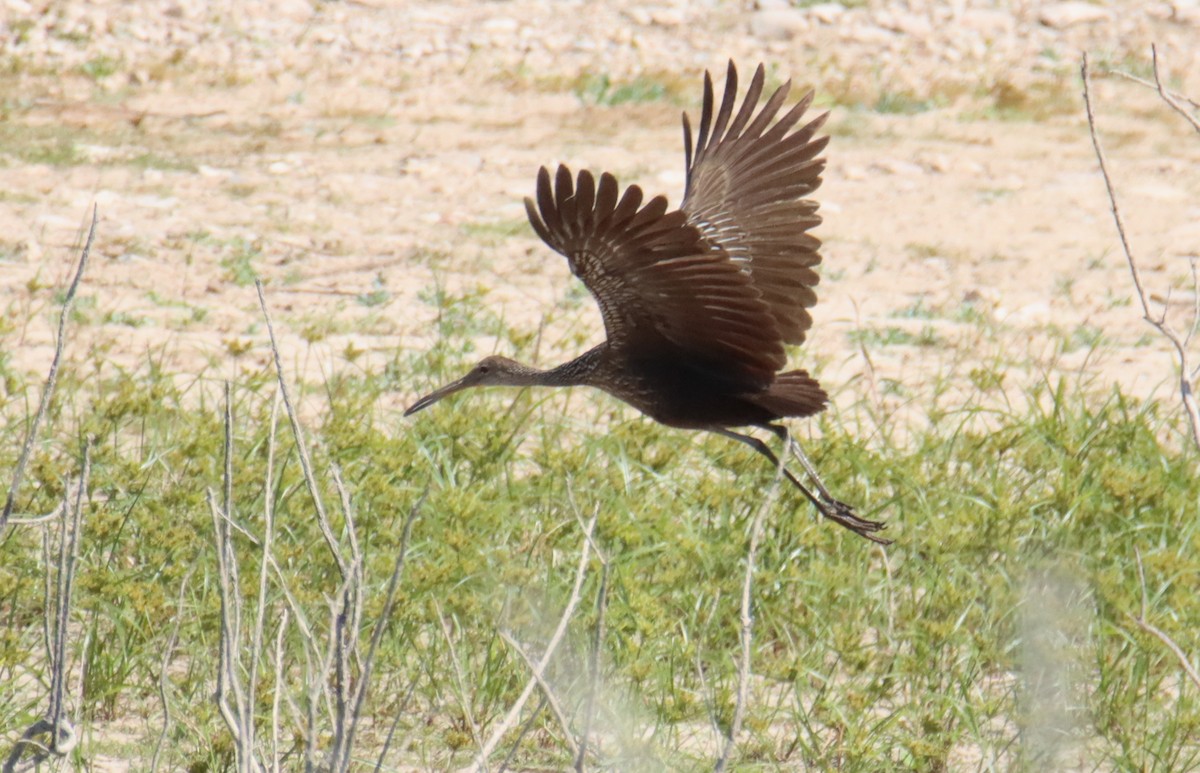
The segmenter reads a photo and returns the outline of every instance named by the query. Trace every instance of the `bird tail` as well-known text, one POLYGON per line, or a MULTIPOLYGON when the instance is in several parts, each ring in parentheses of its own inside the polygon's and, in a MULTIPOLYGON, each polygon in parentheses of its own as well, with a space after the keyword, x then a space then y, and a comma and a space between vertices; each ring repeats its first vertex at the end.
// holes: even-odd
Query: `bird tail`
POLYGON ((804 417, 813 415, 824 410, 828 402, 828 396, 816 380, 803 370, 795 370, 777 375, 771 386, 765 392, 755 396, 754 402, 780 417, 804 417))

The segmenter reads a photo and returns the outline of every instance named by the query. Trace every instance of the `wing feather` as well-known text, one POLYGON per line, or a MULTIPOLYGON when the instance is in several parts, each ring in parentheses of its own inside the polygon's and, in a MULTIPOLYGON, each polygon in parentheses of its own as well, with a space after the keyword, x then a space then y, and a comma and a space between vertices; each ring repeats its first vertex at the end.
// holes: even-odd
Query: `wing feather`
POLYGON ((730 61, 720 106, 715 105, 711 75, 706 73, 701 114, 694 147, 690 122, 684 115, 687 185, 682 211, 712 246, 725 252, 759 290, 783 343, 801 343, 812 322, 808 309, 816 303, 817 274, 811 269, 820 263, 820 241, 807 233, 821 222, 815 201, 805 199, 819 187, 825 162, 820 156, 829 138, 815 136, 827 119, 824 114, 797 128, 813 100, 810 92, 780 116, 790 88, 790 81, 777 88, 759 110, 765 82, 765 68, 758 66, 737 113, 737 71, 730 61))
POLYGON ((568 258, 571 269, 592 292, 600 308, 611 347, 639 348, 643 352, 667 346, 682 354, 693 353, 722 370, 722 378, 750 389, 766 388, 786 361, 782 344, 767 302, 750 277, 719 245, 711 244, 683 211, 669 211, 666 199, 660 195, 643 204, 642 190, 632 185, 618 198, 619 188, 613 175, 601 174, 598 185, 592 173, 582 170, 574 180, 565 166, 560 166, 553 177, 545 167, 538 172, 535 197, 524 201, 532 227, 547 244, 568 258))

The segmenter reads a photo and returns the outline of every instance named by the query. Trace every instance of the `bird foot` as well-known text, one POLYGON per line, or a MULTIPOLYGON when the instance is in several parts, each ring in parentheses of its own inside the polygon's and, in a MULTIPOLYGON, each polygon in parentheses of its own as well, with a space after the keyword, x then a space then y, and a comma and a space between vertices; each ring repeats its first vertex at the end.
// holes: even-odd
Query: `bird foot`
POLYGON ((855 513, 852 506, 826 495, 822 495, 820 509, 822 514, 840 525, 869 540, 882 545, 890 545, 892 541, 873 534, 886 528, 886 523, 865 519, 855 513))

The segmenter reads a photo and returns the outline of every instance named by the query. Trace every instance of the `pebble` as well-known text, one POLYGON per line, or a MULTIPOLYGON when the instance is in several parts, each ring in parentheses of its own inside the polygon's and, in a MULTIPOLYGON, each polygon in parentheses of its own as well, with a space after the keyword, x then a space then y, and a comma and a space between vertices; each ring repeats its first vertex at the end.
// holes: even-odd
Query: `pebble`
POLYGON ((915 36, 927 36, 932 33, 933 27, 929 18, 908 12, 886 10, 876 15, 875 20, 877 25, 885 30, 915 36))
POLYGON ((832 1, 831 3, 819 3, 811 6, 807 9, 809 14, 818 21, 824 24, 832 24, 847 11, 844 5, 832 1))
POLYGON ((1074 26, 1108 20, 1112 18, 1112 12, 1107 8, 1080 0, 1070 0, 1066 2, 1052 4, 1042 8, 1038 15, 1039 22, 1054 29, 1066 29, 1074 26))
POLYGON ((682 25, 685 20, 685 14, 682 8, 672 8, 653 11, 650 13, 652 23, 661 27, 676 27, 682 25))
POLYGON ((768 9, 756 11, 751 15, 750 30, 755 37, 765 40, 788 40, 807 30, 810 26, 807 16, 799 10, 790 8, 768 9))

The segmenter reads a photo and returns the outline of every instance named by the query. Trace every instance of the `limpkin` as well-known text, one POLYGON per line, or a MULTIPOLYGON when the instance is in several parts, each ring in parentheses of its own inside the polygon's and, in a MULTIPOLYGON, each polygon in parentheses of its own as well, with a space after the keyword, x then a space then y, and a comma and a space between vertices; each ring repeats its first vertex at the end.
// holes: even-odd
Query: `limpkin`
POLYGON ((781 85, 758 111, 765 71, 760 64, 737 111, 737 71, 731 60, 720 105, 716 112, 712 78, 705 72, 702 110, 694 145, 688 114, 683 115, 686 185, 682 208, 670 212, 666 198, 659 195, 643 205, 643 191, 633 184, 622 193, 614 176, 581 170, 576 178, 561 164, 552 180, 545 166, 537 173, 536 200, 524 199, 529 221, 542 240, 567 258, 571 269, 597 299, 608 339, 577 358, 550 370, 539 370, 501 356, 487 356, 461 378, 416 401, 405 413, 409 416, 462 389, 480 386, 593 386, 613 395, 667 426, 714 432, 746 444, 778 466, 778 458, 762 440, 729 429, 748 425, 768 430, 792 448, 818 492, 813 493, 784 467, 784 474, 826 517, 877 543, 889 542, 876 534, 885 524, 859 517, 850 506, 833 498, 779 419, 811 416, 825 409, 828 395, 804 369, 779 372, 786 364, 784 344, 801 344, 813 321, 808 311, 816 302, 820 241, 808 232, 821 222, 817 203, 806 198, 820 186, 828 137, 816 135, 829 114, 821 114, 797 128, 813 99, 812 91, 780 116, 791 82, 781 85))

